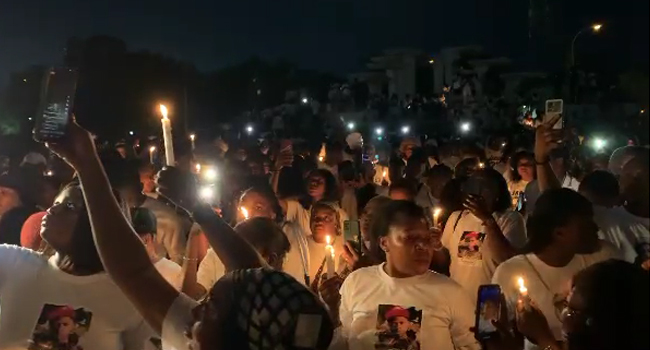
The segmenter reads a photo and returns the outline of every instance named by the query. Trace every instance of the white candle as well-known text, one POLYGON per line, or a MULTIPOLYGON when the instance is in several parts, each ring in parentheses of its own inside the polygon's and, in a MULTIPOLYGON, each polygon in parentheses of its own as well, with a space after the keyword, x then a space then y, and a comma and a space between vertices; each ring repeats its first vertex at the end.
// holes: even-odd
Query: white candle
POLYGON ((162 116, 161 122, 162 124, 164 145, 165 149, 165 157, 167 166, 174 166, 175 162, 173 146, 172 130, 171 123, 170 119, 168 119, 168 110, 166 106, 161 104, 160 109, 162 116))
POLYGON ((326 272, 325 279, 328 279, 334 277, 336 273, 335 260, 334 261, 335 255, 335 253, 334 248, 331 243, 331 238, 328 234, 328 236, 326 236, 326 257, 325 255, 326 263, 326 272))
POLYGON ((433 211, 433 225, 436 226, 438 225, 438 221, 442 210, 441 208, 435 208, 431 211, 433 211))
POLYGON ((154 164, 154 152, 156 151, 156 147, 155 146, 151 146, 149 149, 149 155, 150 163, 153 164, 154 164))
POLYGON ((523 304, 524 308, 528 309, 530 307, 530 303, 531 301, 528 292, 527 288, 524 283, 524 279, 520 276, 518 279, 519 292, 520 296, 519 298, 523 304))
POLYGON ((196 135, 194 134, 190 134, 191 146, 192 150, 196 149, 195 148, 195 141, 196 135))

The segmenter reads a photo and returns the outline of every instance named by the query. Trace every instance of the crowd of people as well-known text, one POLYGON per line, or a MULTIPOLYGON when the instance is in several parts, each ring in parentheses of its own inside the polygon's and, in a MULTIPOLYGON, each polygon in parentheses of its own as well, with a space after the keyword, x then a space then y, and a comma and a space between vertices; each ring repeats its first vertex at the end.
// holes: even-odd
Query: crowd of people
POLYGON ((650 252, 650 150, 644 146, 619 147, 609 158, 598 155, 583 174, 573 174, 572 145, 551 121, 536 128, 533 142, 515 149, 504 139, 493 138, 483 147, 405 137, 394 147, 367 143, 356 133, 340 139, 329 138, 316 150, 285 139, 274 139, 246 147, 222 139, 200 151, 181 146, 176 149, 176 165, 158 168, 153 157, 134 157, 126 145, 99 150, 91 133, 72 122, 65 138, 46 147, 69 165, 71 178, 52 173, 48 158, 31 153, 19 166, 7 168, 0 178, 0 349, 59 350, 215 350, 219 349, 442 350, 584 350, 650 350, 650 342, 644 331, 650 324, 649 286, 650 252), (480 291, 488 286, 499 290, 485 304, 480 291), (487 337, 477 327, 491 330, 487 337))

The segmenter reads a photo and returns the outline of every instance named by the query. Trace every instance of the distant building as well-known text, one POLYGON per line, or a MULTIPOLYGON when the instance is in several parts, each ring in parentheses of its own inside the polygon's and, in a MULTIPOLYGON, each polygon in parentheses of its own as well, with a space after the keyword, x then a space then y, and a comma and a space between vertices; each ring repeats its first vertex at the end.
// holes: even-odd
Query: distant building
MULTIPOLYGON (((427 93, 419 90, 419 86, 423 85, 418 80, 422 75, 417 73, 424 67, 428 67, 430 57, 421 50, 405 48, 387 49, 380 55, 372 57, 367 65, 368 71, 351 75, 349 80, 354 80, 367 82, 370 94, 378 94, 385 93, 389 96, 395 95, 401 100, 411 97, 418 93, 427 93)), ((430 76, 425 78, 430 80, 430 76)))

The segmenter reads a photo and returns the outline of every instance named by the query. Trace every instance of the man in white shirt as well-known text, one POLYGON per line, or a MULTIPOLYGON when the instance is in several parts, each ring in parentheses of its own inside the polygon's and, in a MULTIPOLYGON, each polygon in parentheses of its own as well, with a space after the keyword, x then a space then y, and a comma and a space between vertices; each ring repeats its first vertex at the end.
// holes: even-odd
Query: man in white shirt
MULTIPOLYGON (((561 313, 566 305, 566 299, 571 289, 571 280, 576 273, 595 263, 617 257, 615 248, 603 241, 599 241, 597 234, 598 229, 594 221, 591 203, 579 194, 569 189, 550 189, 543 194, 538 201, 535 211, 530 215, 527 226, 528 242, 526 248, 527 254, 518 255, 503 263, 496 270, 491 283, 500 285, 508 303, 509 315, 513 315, 517 301, 520 296, 519 282, 520 278, 527 288, 528 297, 540 308, 547 320, 556 340, 562 341, 562 332, 561 313)), ((525 349, 537 349, 533 344, 527 341, 525 349)))
POLYGON ((594 206, 594 219, 599 227, 599 237, 613 244, 619 251, 624 260, 633 263, 647 260, 647 255, 641 254, 650 243, 650 233, 646 222, 645 226, 641 219, 627 212, 625 208, 618 206, 620 193, 617 179, 609 172, 600 170, 590 173, 583 179, 578 192, 591 201, 594 206))

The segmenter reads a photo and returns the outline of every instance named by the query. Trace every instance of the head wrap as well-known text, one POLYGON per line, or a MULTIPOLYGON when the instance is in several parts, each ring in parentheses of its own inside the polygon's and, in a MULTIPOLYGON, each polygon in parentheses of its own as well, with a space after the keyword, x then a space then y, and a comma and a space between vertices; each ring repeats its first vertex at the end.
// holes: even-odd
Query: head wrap
POLYGON ((233 326, 237 329, 238 333, 243 334, 249 349, 271 350, 294 349, 326 349, 332 339, 333 329, 327 310, 318 297, 292 277, 282 272, 266 268, 236 270, 227 276, 233 284, 233 300, 229 319, 233 319, 233 326))

